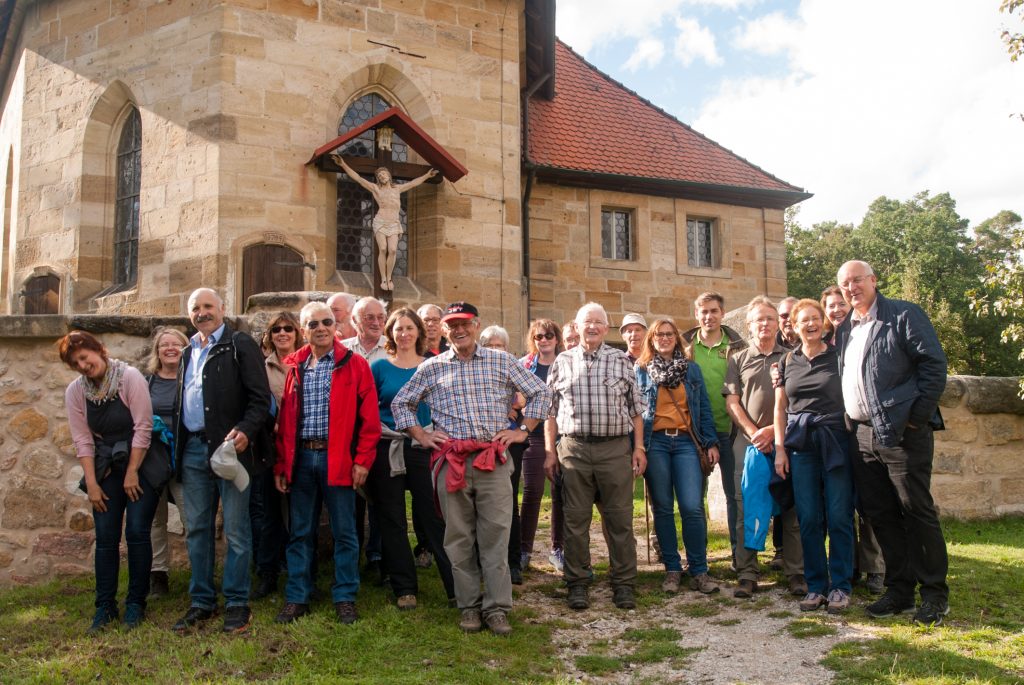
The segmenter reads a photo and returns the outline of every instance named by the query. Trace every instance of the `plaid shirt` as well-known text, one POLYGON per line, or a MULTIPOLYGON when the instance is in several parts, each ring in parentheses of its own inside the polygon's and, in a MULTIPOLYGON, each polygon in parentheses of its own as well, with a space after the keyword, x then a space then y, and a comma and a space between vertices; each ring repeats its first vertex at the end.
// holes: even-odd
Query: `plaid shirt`
POLYGON ((329 400, 334 362, 333 347, 327 354, 320 358, 314 368, 310 368, 310 362, 315 358, 312 354, 299 370, 302 374, 303 409, 302 417, 301 440, 327 440, 329 423, 329 400))
POLYGON ((391 406, 397 431, 404 430, 416 424, 416 408, 421 401, 428 403, 434 425, 453 439, 491 440, 495 434, 509 427, 508 415, 516 391, 528 398, 523 417, 542 420, 547 416, 551 393, 547 386, 510 354, 478 346, 469 361, 461 360, 454 350, 448 350, 423 362, 410 380, 397 394, 391 406))
POLYGON ((560 354, 553 363, 549 372, 547 382, 553 393, 550 416, 556 417, 559 435, 598 436, 605 437, 627 435, 633 428, 632 418, 642 414, 647 403, 639 390, 633 369, 625 353, 603 343, 594 353, 587 353, 582 345, 560 354))

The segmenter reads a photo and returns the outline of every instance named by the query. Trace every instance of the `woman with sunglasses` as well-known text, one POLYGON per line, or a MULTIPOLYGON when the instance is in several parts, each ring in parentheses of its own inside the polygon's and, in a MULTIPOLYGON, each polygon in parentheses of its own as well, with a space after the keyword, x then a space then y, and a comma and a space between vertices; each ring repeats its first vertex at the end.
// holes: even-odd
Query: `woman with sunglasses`
POLYGON ((84 473, 83 484, 93 509, 96 539, 95 560, 96 587, 95 614, 88 632, 93 635, 118 619, 117 595, 122 527, 127 546, 128 586, 123 623, 127 629, 134 629, 144 620, 152 560, 150 530, 159 495, 139 472, 152 438, 153 414, 148 385, 141 372, 122 361, 110 358, 104 344, 85 331, 72 331, 57 342, 59 357, 69 368, 81 374, 66 387, 65 400, 71 434, 79 461, 84 473))
MULTIPOLYGON (((427 545, 435 560, 449 600, 455 596, 451 564, 444 548, 445 524, 435 509, 430 464, 430 451, 412 443, 404 434, 396 431, 391 405, 394 398, 424 360, 428 347, 425 326, 414 310, 402 307, 390 315, 383 330, 384 346, 388 356, 374 361, 371 368, 378 396, 382 435, 367 482, 368 494, 375 504, 381 532, 383 572, 390 580, 399 610, 416 609, 418 588, 415 563, 408 539, 405 490, 410 490, 413 508, 424 529, 427 545)), ((431 422, 429 407, 422 402, 417 409, 417 419, 421 426, 429 426, 431 422)))
MULTIPOLYGON (((544 427, 542 422, 530 433, 522 464, 523 480, 523 494, 520 514, 522 567, 526 568, 533 550, 541 501, 544 493, 546 478, 543 466, 545 460, 544 427)), ((527 336, 527 355, 521 359, 525 367, 545 382, 551 365, 559 353, 564 351, 561 330, 556 322, 548 319, 538 319, 531 322, 527 336)), ((560 574, 563 569, 563 518, 561 502, 561 483, 555 481, 552 485, 551 540, 551 549, 548 559, 560 574)))
MULTIPOLYGON (((269 471, 254 479, 250 504, 253 546, 253 558, 258 580, 250 595, 251 600, 257 600, 277 592, 279 573, 283 563, 287 541, 287 535, 284 523, 282 496, 275 486, 273 473, 269 471)), ((261 348, 266 356, 265 365, 268 381, 274 400, 274 414, 280 406, 287 373, 283 360, 298 349, 302 341, 301 327, 297 316, 291 312, 281 310, 271 319, 261 339, 261 348)))
POLYGON ((647 482, 654 516, 656 534, 659 541, 666 573, 661 589, 668 593, 678 592, 682 579, 682 569, 672 502, 678 500, 691 589, 707 594, 717 592, 719 588, 708 575, 706 514, 704 508, 705 480, 694 438, 706 449, 712 464, 718 461, 718 438, 707 392, 700 367, 685 356, 683 341, 675 324, 670 319, 658 319, 649 329, 635 367, 637 382, 647 401, 643 417, 645 446, 648 462, 644 476, 647 482))

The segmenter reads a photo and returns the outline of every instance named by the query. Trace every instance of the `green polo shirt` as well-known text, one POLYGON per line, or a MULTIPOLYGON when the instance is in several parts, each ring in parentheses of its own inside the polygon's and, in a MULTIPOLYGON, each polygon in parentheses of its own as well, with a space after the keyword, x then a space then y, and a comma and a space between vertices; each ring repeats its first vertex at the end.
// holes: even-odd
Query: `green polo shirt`
POLYGON ((726 411, 725 398, 721 392, 724 382, 728 366, 728 355, 729 339, 724 330, 718 343, 711 347, 707 347, 701 339, 698 331, 694 334, 692 347, 694 359, 702 371, 714 418, 716 432, 721 433, 730 433, 732 429, 731 419, 726 411))

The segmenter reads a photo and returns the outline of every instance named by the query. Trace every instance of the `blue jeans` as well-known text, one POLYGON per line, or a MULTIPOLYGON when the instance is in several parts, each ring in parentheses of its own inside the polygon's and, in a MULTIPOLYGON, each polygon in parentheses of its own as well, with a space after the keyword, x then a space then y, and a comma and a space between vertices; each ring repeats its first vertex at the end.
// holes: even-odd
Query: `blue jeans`
POLYGON ((108 499, 106 512, 93 511, 96 539, 95 565, 96 585, 96 607, 116 609, 122 524, 124 525, 129 576, 126 604, 136 604, 145 606, 149 588, 152 553, 150 533, 152 522, 160 495, 140 476, 139 482, 144 494, 134 503, 129 499, 123 487, 127 464, 123 462, 113 466, 109 474, 99 484, 108 499))
POLYGON ((835 588, 850 594, 853 566, 853 517, 854 513, 852 471, 849 463, 831 470, 825 469, 820 455, 814 452, 789 452, 790 468, 804 559, 804 570, 809 592, 823 594, 835 588), (830 550, 827 556, 825 546, 826 519, 830 550))
POLYGON ((335 581, 332 587, 332 602, 355 601, 359 586, 358 556, 359 548, 355 524, 355 492, 352 487, 327 485, 327 450, 299 449, 293 467, 289 501, 290 535, 286 553, 288 568, 288 578, 285 590, 286 602, 308 604, 313 585, 310 572, 313 546, 311 540, 316 533, 318 521, 314 517, 314 505, 319 494, 327 509, 334 542, 335 581))
POLYGON ((719 456, 718 469, 727 507, 727 522, 733 561, 735 561, 737 514, 737 497, 734 473, 736 466, 732 433, 717 433, 719 441, 719 456))
POLYGON ((656 431, 651 437, 645 474, 654 514, 655 531, 662 550, 663 561, 667 571, 681 571, 682 567, 678 549, 678 541, 673 510, 674 494, 678 501, 682 525, 683 539, 690 575, 695 576, 707 573, 707 528, 704 507, 704 480, 697 451, 690 437, 684 433, 674 437, 656 431))
POLYGON ((252 555, 252 544, 249 511, 250 486, 241 493, 231 482, 218 478, 209 467, 208 444, 191 435, 186 441, 182 462, 182 479, 187 527, 186 541, 192 572, 190 586, 191 606, 211 610, 216 608, 217 594, 214 582, 215 550, 215 521, 218 497, 222 501, 224 530, 227 546, 223 571, 222 590, 227 607, 248 605, 250 586, 249 567, 252 555))

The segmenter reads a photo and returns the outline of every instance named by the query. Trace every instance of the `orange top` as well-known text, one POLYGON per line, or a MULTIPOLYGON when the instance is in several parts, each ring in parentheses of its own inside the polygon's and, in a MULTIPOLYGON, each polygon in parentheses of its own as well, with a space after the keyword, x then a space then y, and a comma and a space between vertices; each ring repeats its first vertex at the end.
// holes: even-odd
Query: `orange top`
POLYGON ((677 429, 683 432, 688 431, 690 424, 690 417, 687 402, 687 397, 684 383, 671 389, 663 386, 659 387, 656 404, 652 429, 653 431, 677 429))

